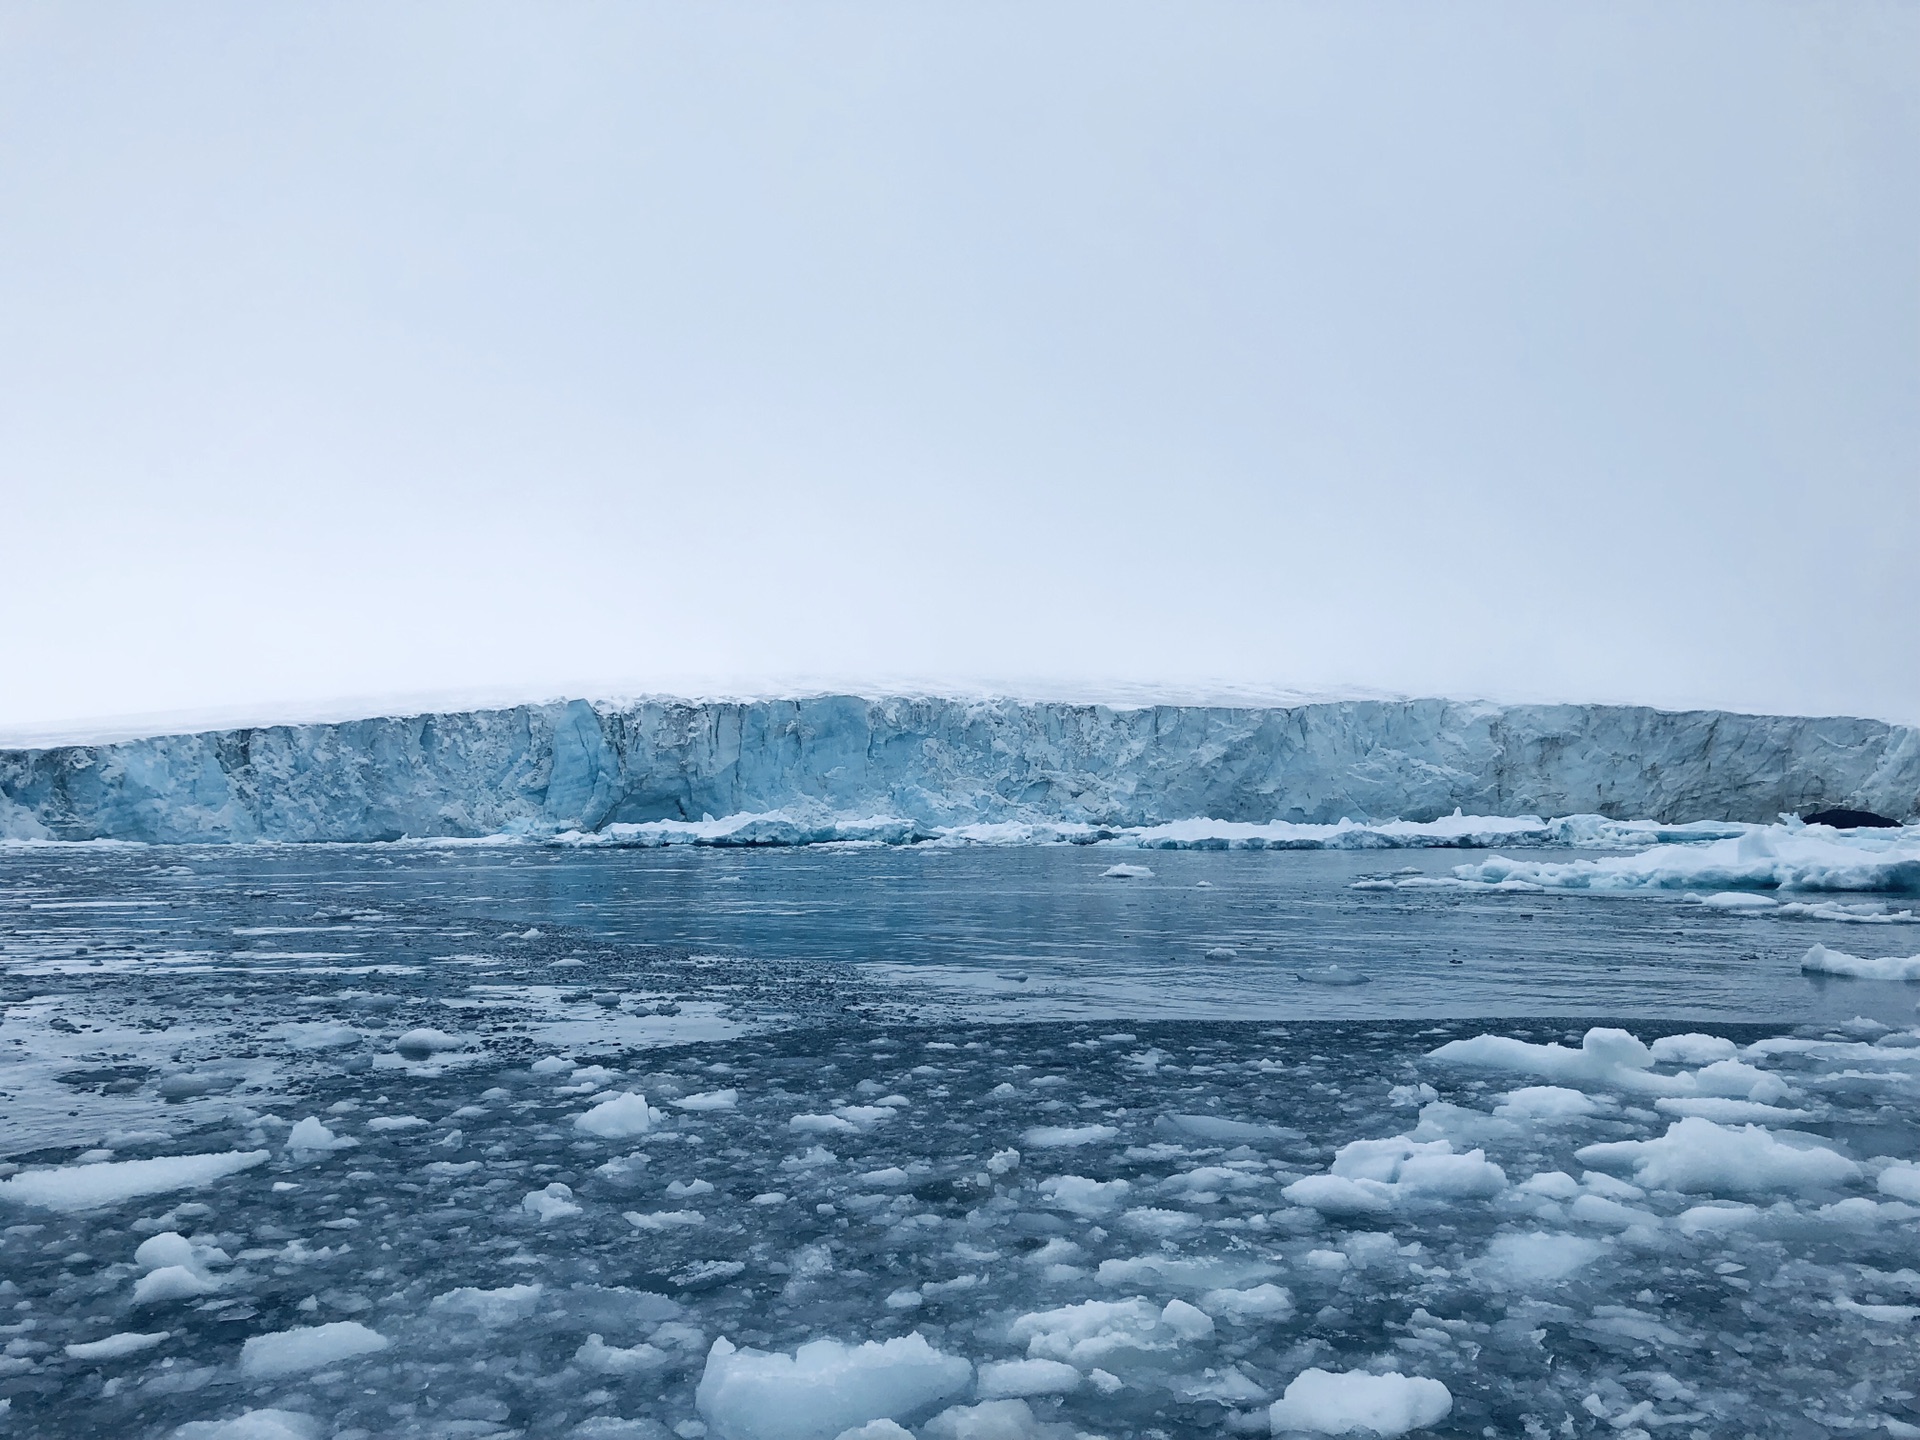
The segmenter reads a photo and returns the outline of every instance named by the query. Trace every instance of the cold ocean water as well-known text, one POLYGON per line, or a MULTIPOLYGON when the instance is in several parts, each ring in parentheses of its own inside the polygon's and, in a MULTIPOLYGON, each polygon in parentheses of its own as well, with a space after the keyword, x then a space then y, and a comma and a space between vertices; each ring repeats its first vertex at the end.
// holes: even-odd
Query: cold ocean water
POLYGON ((46 846, 0 854, 0 1434, 229 1440, 407 1435, 919 1440, 1338 1433, 1530 1436, 1920 1435, 1920 1193, 1916 984, 1803 973, 1809 946, 1895 958, 1920 949, 1897 896, 1771 908, 1693 892, 1581 894, 1451 879, 1476 852, 1144 852, 1095 846, 575 852, 530 846, 161 848, 46 846))

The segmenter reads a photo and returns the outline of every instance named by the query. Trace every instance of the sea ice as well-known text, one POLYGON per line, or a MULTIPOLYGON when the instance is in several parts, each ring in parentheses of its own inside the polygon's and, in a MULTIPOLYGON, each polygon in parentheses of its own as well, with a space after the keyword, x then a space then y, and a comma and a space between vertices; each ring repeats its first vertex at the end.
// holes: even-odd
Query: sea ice
POLYGON ((64 1353, 71 1358, 86 1361, 113 1359, 155 1348, 169 1338, 170 1332, 160 1331, 151 1333, 121 1332, 93 1342, 71 1343, 64 1346, 64 1353))
POLYGON ((1920 955, 1905 957, 1859 957, 1816 943, 1804 954, 1800 968, 1807 973, 1862 979, 1905 981, 1920 980, 1920 955))
POLYGON ((187 1422, 172 1431, 171 1440, 320 1440, 327 1430, 313 1415, 271 1407, 248 1410, 228 1420, 187 1422))
POLYGON ((137 1198, 182 1189, 197 1188, 265 1162, 270 1157, 266 1149, 77 1165, 25 1171, 0 1181, 0 1201, 11 1201, 57 1211, 74 1212, 103 1208, 137 1198))
POLYGON ((993 1399, 1071 1393, 1084 1382, 1081 1372, 1073 1366, 1059 1361, 1043 1359, 1027 1359, 982 1364, 977 1379, 977 1392, 982 1399, 993 1399))
POLYGON ((737 1348, 723 1337, 714 1341, 696 1394, 695 1407, 721 1440, 832 1440, 843 1431, 881 1418, 898 1421, 914 1416, 963 1391, 974 1377, 970 1361, 935 1349, 918 1332, 884 1341, 852 1345, 821 1338, 801 1345, 792 1355, 737 1348))
POLYGON ((1739 836, 1697 844, 1660 844, 1634 854, 1565 862, 1515 860, 1499 856, 1453 869, 1458 880, 1476 886, 1522 885, 1534 888, 1600 892, 1698 890, 1710 892, 1716 905, 1728 909, 1731 892, 1761 890, 1863 891, 1920 892, 1920 831, 1913 828, 1839 835, 1823 829, 1784 825, 1751 828, 1739 836))
POLYGON ((1024 1131, 1020 1138, 1022 1145, 1032 1149, 1073 1148, 1110 1141, 1118 1137, 1119 1131, 1111 1125, 1094 1124, 1081 1126, 1037 1126, 1024 1131))
POLYGON ((576 1117, 574 1124, 579 1130, 607 1139, 628 1138, 647 1133, 651 1128, 654 1115, 642 1094, 627 1092, 601 1101, 576 1117))
POLYGON ((1750 1124, 1734 1129, 1703 1118, 1687 1117, 1674 1122, 1663 1137, 1649 1140, 1606 1142, 1586 1146, 1575 1153, 1582 1163, 1603 1168, 1631 1168, 1636 1183, 1650 1188, 1740 1196, 1765 1196, 1785 1192, 1815 1192, 1828 1190, 1859 1179, 1860 1166, 1830 1148, 1813 1142, 1789 1145, 1762 1127, 1750 1124))
POLYGON ((523 1199, 521 1208, 543 1222, 547 1222, 580 1214, 583 1208, 574 1201, 571 1188, 560 1182, 551 1182, 541 1190, 528 1193, 523 1199))
POLYGON ((265 1379, 320 1369, 348 1359, 386 1349, 389 1342, 384 1336, 355 1321, 339 1321, 312 1327, 295 1328, 252 1337, 245 1342, 240 1357, 240 1373, 247 1378, 265 1379))
POLYGON ((286 1149, 296 1156, 315 1156, 334 1150, 352 1147, 359 1143, 350 1137, 341 1137, 315 1116, 307 1116, 292 1126, 287 1137, 286 1149))
POLYGON ((1297 1431, 1333 1435, 1364 1433, 1389 1438, 1438 1424, 1452 1410, 1452 1396, 1443 1382, 1423 1377, 1409 1377, 1394 1371, 1376 1375, 1360 1371, 1332 1372, 1313 1367, 1300 1373, 1268 1411, 1272 1434, 1283 1435, 1297 1431))
POLYGON ((1084 1369, 1090 1366, 1120 1367, 1213 1334, 1213 1320, 1198 1308, 1174 1298, 1161 1307, 1142 1297, 1113 1301, 1091 1300, 1046 1311, 1028 1313, 1013 1320, 1008 1333, 1014 1342, 1026 1342, 1029 1358, 1057 1360, 1084 1369))

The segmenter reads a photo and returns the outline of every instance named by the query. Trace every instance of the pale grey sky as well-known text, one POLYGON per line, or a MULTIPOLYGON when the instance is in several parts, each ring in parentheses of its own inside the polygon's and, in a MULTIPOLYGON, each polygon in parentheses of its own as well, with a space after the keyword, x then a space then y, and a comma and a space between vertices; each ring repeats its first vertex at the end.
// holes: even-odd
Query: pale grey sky
POLYGON ((300 709, 380 693, 634 691, 818 681, 951 680, 1053 690, 1228 684, 1920 715, 1920 6, 1872 3, 1365 4, 462 4, 0 5, 0 499, 6 515, 0 725, 133 712, 300 709))

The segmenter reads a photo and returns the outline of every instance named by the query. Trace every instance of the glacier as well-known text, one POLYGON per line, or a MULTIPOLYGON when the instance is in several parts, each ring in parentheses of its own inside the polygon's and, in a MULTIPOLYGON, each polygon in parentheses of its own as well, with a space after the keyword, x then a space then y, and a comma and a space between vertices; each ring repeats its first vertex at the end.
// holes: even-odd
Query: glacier
POLYGON ((774 844, 837 838, 922 839, 967 827, 1032 827, 1055 839, 1074 827, 1165 827, 1200 818, 1242 825, 1304 825, 1522 815, 1768 822, 1781 813, 1837 804, 1904 818, 1920 810, 1920 729, 1864 719, 1789 717, 1607 705, 1504 705, 1436 699, 1334 701, 1283 706, 1085 705, 1030 701, 821 695, 787 700, 558 701, 485 710, 214 730, 101 743, 0 750, 0 839, 168 843, 355 842, 506 835, 618 837, 620 827, 724 825, 725 817, 780 817, 739 837, 774 844))

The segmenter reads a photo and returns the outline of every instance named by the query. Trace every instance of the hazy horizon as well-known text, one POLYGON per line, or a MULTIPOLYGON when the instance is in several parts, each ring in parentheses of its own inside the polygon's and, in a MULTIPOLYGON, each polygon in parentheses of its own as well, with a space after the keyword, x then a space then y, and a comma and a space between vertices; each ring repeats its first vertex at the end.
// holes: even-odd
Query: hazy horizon
POLYGON ((1889 4, 1343 5, 748 6, 702 5, 8 7, 0 28, 0 493, 10 525, 0 733, 128 716, 309 711, 381 696, 780 687, 799 677, 950 677, 975 688, 1356 691, 1920 719, 1920 648, 1912 625, 1920 522, 1920 9, 1889 4))

